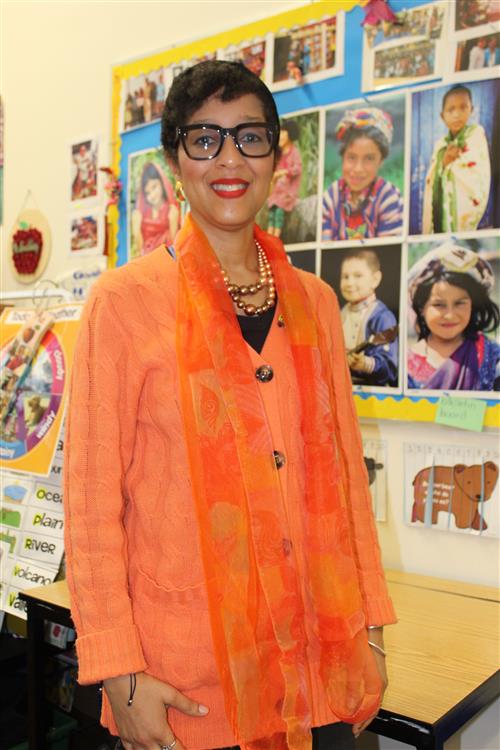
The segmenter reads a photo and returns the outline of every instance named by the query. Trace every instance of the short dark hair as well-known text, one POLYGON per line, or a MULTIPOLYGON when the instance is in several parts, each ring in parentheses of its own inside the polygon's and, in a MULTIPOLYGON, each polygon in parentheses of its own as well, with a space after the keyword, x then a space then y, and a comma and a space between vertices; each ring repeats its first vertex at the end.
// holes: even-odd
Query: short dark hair
POLYGON ((266 122, 272 125, 276 131, 274 150, 277 154, 280 125, 275 102, 271 93, 261 79, 249 70, 242 63, 217 60, 201 62, 185 70, 175 78, 167 96, 162 116, 161 131, 161 143, 168 157, 177 163, 177 151, 178 143, 177 128, 188 123, 190 118, 210 96, 216 95, 222 102, 229 102, 248 94, 253 94, 259 99, 262 105, 266 122))
POLYGON ((467 273, 460 273, 447 272, 432 278, 418 286, 413 297, 412 306, 417 318, 416 323, 417 334, 419 339, 427 339, 430 333, 423 314, 423 309, 430 297, 434 285, 442 280, 467 292, 471 298, 472 308, 470 321, 463 333, 464 337, 474 338, 479 331, 490 332, 495 330, 500 322, 500 311, 498 306, 489 296, 486 288, 467 273))
POLYGON ((473 105, 472 94, 471 90, 467 86, 460 84, 456 84, 449 89, 444 95, 442 101, 441 110, 443 111, 448 97, 454 94, 461 93, 465 93, 469 98, 471 105, 473 105))
POLYGON ((386 158, 389 152, 389 144, 387 139, 378 128, 371 126, 367 126, 365 127, 350 127, 344 133, 340 142, 339 152, 342 157, 350 144, 362 137, 368 138, 374 142, 378 147, 383 160, 386 158))
POLYGON ((364 261, 368 266, 372 272, 381 271, 380 261, 378 256, 375 251, 371 250, 363 249, 359 250, 355 249, 348 252, 343 259, 341 265, 346 261, 352 259, 359 259, 364 261))

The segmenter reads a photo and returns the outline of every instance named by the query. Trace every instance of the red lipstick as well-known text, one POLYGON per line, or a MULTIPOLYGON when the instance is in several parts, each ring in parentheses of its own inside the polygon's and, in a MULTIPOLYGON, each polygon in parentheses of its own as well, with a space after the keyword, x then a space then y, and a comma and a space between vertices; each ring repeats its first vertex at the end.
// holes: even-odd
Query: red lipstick
POLYGON ((210 183, 210 185, 218 197, 225 199, 233 199, 238 198, 244 195, 249 185, 249 183, 245 180, 237 178, 221 178, 210 183))

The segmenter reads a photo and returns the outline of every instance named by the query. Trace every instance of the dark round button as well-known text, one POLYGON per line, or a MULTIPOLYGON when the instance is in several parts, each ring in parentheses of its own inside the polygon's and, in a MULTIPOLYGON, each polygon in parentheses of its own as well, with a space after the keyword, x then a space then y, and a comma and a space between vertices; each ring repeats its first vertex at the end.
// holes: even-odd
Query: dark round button
POLYGON ((286 462, 286 458, 284 454, 280 452, 275 450, 273 453, 274 458, 277 469, 281 469, 285 464, 286 462))
POLYGON ((285 323, 284 316, 280 314, 277 321, 277 325, 280 327, 284 327, 285 325, 285 323))
POLYGON ((257 379, 261 382, 267 382, 273 379, 274 373, 272 367, 269 365, 263 365, 256 369, 255 375, 257 379))

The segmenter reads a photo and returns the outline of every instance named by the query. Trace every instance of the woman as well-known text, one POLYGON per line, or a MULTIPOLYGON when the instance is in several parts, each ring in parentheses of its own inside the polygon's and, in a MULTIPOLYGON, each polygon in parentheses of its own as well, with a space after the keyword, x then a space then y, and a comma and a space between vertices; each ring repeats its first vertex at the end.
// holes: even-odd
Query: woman
POLYGON ((180 211, 179 205, 175 198, 173 188, 165 174, 161 171, 158 165, 152 162, 148 162, 144 165, 141 177, 140 189, 137 201, 137 207, 132 214, 132 237, 133 241, 132 256, 149 253, 162 243, 170 245, 179 227, 180 211))
POLYGON ((272 96, 264 84, 237 62, 209 61, 183 71, 170 89, 162 119, 162 144, 192 209, 169 252, 165 245, 99 280, 87 305, 75 361, 66 455, 67 561, 81 682, 104 681, 103 723, 121 737, 126 750, 241 747, 304 750, 311 747, 311 732, 352 740, 377 713, 386 679, 381 626, 395 619, 381 569, 367 481, 345 359, 338 306, 330 288, 315 276, 292 269, 280 241, 260 230, 253 222, 266 197, 278 155, 279 121, 272 96))
POLYGON ((273 175, 270 194, 267 201, 268 209, 268 233, 280 238, 285 222, 286 214, 291 212, 297 204, 302 172, 302 162, 300 152, 295 143, 299 137, 299 128, 295 120, 282 120, 280 124, 280 132, 279 141, 280 157, 273 175))
POLYGON ((409 276, 409 293, 416 319, 417 343, 411 347, 408 356, 408 384, 410 388, 494 391, 500 390, 500 345, 483 334, 497 330, 500 320, 498 305, 488 296, 494 282, 493 272, 488 262, 472 251, 452 243, 445 243, 424 256, 412 269, 409 276))
POLYGON ((403 208, 400 192, 395 186, 377 175, 388 153, 393 133, 392 121, 389 114, 380 109, 372 107, 347 111, 337 126, 336 137, 340 144, 340 154, 342 158, 342 177, 333 182, 323 196, 322 236, 323 241, 359 239, 402 234, 403 208))

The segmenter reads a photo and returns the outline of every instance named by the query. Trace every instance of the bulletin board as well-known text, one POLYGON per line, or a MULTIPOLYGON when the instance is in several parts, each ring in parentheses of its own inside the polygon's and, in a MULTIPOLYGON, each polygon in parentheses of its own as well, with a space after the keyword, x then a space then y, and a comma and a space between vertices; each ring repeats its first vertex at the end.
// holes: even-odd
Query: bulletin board
MULTIPOLYGON (((485 0, 471 14, 461 0, 451 4, 445 0, 391 0, 390 7, 397 15, 397 23, 372 28, 364 26, 364 4, 354 0, 310 3, 213 36, 174 47, 114 67, 112 95, 112 167, 124 185, 120 201, 110 212, 109 265, 119 265, 145 252, 155 240, 154 222, 150 222, 148 236, 142 229, 147 203, 141 191, 147 171, 157 174, 169 203, 169 232, 173 236, 182 219, 183 207, 175 202, 172 177, 159 146, 162 103, 175 76, 185 68, 204 59, 239 60, 264 80, 274 94, 281 120, 297 129, 296 144, 302 158, 302 176, 296 207, 285 220, 282 238, 292 263, 317 274, 332 285, 343 305, 340 277, 343 264, 355 251, 368 250, 377 257, 380 270, 376 296, 383 304, 385 318, 398 326, 398 345, 385 343, 378 348, 387 352, 390 374, 378 383, 374 376, 352 386, 359 417, 434 422, 442 395, 465 396, 485 402, 484 427, 499 426, 500 407, 486 360, 499 344, 493 331, 479 337, 486 357, 479 388, 455 390, 444 382, 428 389, 409 375, 409 352, 416 342, 415 319, 408 296, 409 282, 414 270, 447 242, 474 264, 478 258, 490 265, 495 282, 489 296, 498 304, 500 283, 500 202, 498 172, 499 154, 500 55, 491 39, 498 35, 495 4, 485 0), (383 230, 368 236, 350 219, 340 231, 335 212, 343 158, 339 153, 340 136, 352 111, 359 113, 364 109, 389 126, 390 147, 370 187, 370 200, 391 201, 395 211, 383 230), (467 125, 471 133, 460 154, 470 192, 466 197, 473 209, 466 210, 444 202, 438 226, 435 222, 435 193, 429 194, 433 165, 448 131, 440 113, 449 91, 458 84, 466 87, 471 109, 467 125), (333 219, 325 230, 325 201, 333 219)), ((268 216, 265 206, 257 219, 265 229, 268 216)))

